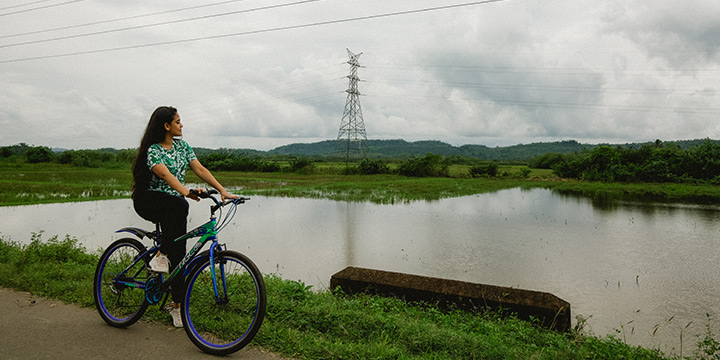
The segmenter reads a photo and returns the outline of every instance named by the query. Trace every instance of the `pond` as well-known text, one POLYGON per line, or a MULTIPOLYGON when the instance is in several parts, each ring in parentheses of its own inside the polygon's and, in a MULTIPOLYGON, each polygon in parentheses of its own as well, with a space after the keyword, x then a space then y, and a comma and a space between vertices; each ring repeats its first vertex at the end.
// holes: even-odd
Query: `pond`
MULTIPOLYGON (((613 200, 604 201, 565 195, 545 189, 510 189, 487 194, 397 205, 383 205, 310 199, 263 197, 257 196, 240 207, 234 221, 221 235, 222 242, 252 258, 264 273, 275 273, 286 279, 299 280, 320 289, 328 287, 331 275, 347 266, 354 266, 549 292, 571 303, 573 315, 588 318, 586 329, 597 335, 612 334, 629 343, 678 354, 681 344, 687 356, 705 331, 706 314, 717 315, 720 309, 717 295, 720 291, 720 257, 716 236, 720 231, 720 210, 719 206, 613 200)), ((0 235, 21 242, 28 242, 33 232, 44 232, 43 239, 55 234, 75 236, 90 252, 102 248, 121 236, 112 231, 125 226, 152 227, 134 213, 130 199, 0 208, 0 235)), ((191 204, 190 226, 196 226, 208 219, 208 202, 191 204)))

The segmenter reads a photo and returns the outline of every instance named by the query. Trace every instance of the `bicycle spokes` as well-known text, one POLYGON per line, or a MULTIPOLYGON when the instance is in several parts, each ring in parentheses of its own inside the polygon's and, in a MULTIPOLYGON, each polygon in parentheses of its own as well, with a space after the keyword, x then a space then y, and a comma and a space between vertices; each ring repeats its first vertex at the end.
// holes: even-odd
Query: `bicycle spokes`
POLYGON ((143 245, 134 239, 121 239, 112 244, 101 257, 96 269, 94 285, 94 295, 96 306, 101 316, 108 324, 119 327, 127 326, 138 320, 147 307, 144 288, 147 277, 145 262, 137 259, 145 252, 143 245))
POLYGON ((214 264, 208 261, 197 268, 188 280, 183 313, 187 326, 186 330, 194 343, 207 352, 221 354, 234 351, 248 343, 259 327, 264 316, 265 306, 264 284, 261 276, 254 265, 242 255, 229 251, 218 254, 219 261, 214 264))

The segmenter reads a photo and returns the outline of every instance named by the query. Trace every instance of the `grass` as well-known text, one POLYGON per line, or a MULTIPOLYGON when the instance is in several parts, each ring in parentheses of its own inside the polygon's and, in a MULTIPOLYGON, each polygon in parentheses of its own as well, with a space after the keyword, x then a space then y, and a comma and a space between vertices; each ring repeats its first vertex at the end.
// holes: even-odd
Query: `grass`
MULTIPOLYGON (((218 172, 213 173, 222 184, 239 194, 250 195, 320 198, 343 201, 365 201, 388 204, 471 195, 518 187, 525 188, 546 188, 568 193, 598 197, 635 196, 639 198, 652 198, 657 200, 711 202, 720 200, 720 187, 709 185, 672 184, 629 184, 589 182, 554 178, 548 170, 531 169, 527 176, 521 177, 524 166, 500 166, 498 178, 467 178, 467 167, 453 166, 450 173, 457 177, 437 178, 414 178, 395 175, 342 175, 338 167, 327 165, 312 174, 282 173, 218 172)), ((129 168, 86 168, 55 164, 16 164, 0 162, 0 206, 128 198, 132 180, 129 168)), ((188 183, 202 183, 191 171, 186 179, 188 183)))
MULTIPOLYGON (((331 291, 315 292, 303 283, 285 280, 270 274, 265 276, 268 294, 268 306, 266 319, 253 344, 287 356, 306 359, 664 359, 663 355, 656 350, 630 346, 613 337, 600 338, 584 335, 579 331, 560 333, 544 329, 534 324, 511 317, 439 309, 431 304, 412 304, 398 299, 366 295, 351 296, 331 291)), ((92 279, 98 255, 88 253, 71 237, 60 239, 55 236, 44 241, 41 234, 36 234, 28 245, 24 246, 0 239, 0 286, 24 291, 88 307, 94 306, 92 296, 92 279)), ((152 306, 143 318, 148 321, 171 323, 168 315, 152 306)))
POLYGON ((100 200, 128 197, 132 179, 131 173, 126 169, 81 168, 57 164, 13 164, 0 162, 0 205, 4 206, 75 201, 100 200))

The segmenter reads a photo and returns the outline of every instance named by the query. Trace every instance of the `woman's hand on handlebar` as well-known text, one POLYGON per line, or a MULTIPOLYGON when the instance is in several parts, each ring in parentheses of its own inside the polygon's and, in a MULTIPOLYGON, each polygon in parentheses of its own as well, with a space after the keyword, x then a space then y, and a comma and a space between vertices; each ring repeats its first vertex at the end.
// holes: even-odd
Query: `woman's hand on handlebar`
MULTIPOLYGON (((207 198, 211 195, 219 193, 217 190, 213 190, 195 189, 190 189, 188 195, 185 196, 194 200, 198 201, 202 198, 207 198)), ((221 195, 221 200, 224 202, 230 200, 235 200, 239 198, 237 195, 233 195, 226 192, 222 192, 221 195)))
POLYGON ((205 192, 203 189, 189 189, 187 196, 186 194, 185 196, 196 201, 199 201, 201 196, 201 194, 205 192))
POLYGON ((223 202, 229 200, 234 200, 238 198, 238 196, 237 195, 233 195, 226 192, 225 192, 221 194, 221 198, 223 202))

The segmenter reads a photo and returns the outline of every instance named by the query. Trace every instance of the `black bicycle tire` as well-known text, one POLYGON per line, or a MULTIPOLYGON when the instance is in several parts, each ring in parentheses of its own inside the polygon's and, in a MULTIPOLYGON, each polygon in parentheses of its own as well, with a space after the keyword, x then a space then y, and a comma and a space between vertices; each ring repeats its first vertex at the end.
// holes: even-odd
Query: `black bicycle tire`
POLYGON ((121 320, 110 314, 102 298, 102 274, 105 269, 109 257, 117 250, 128 246, 137 250, 139 255, 145 253, 146 248, 139 240, 132 238, 122 238, 112 243, 104 252, 100 258, 94 275, 93 286, 94 299, 97 310, 103 320, 108 324, 114 327, 123 328, 130 326, 139 320, 143 315, 149 305, 143 293, 143 300, 136 310, 129 316, 121 320))
POLYGON ((223 261, 227 259, 233 259, 241 264, 252 275, 253 283, 255 284, 257 299, 257 307, 251 325, 245 331, 243 336, 235 340, 229 344, 217 345, 210 345, 195 328, 190 319, 189 310, 192 305, 190 300, 195 281, 200 274, 211 263, 208 256, 201 264, 196 267, 186 281, 186 292, 182 306, 181 312, 184 326, 186 333, 190 339, 198 348, 207 353, 215 355, 225 355, 233 353, 248 345, 256 335, 261 326, 265 316, 267 303, 265 286, 262 274, 254 263, 246 256, 240 253, 233 251, 222 251, 215 254, 216 261, 223 261))

